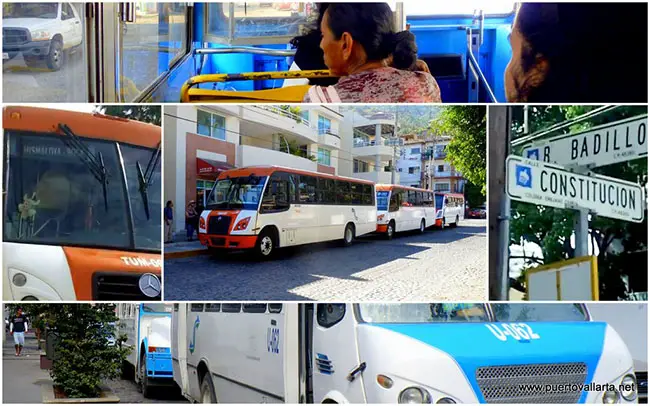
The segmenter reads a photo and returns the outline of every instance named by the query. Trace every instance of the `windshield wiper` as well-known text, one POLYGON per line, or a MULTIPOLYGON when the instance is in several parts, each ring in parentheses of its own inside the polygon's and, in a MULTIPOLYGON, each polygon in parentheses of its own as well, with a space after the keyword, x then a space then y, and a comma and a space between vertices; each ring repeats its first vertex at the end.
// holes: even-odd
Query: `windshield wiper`
POLYGON ((103 156, 101 152, 98 152, 96 157, 90 150, 68 126, 60 123, 58 128, 64 133, 64 137, 61 137, 62 142, 69 148, 70 148, 83 164, 84 163, 93 176, 99 181, 102 186, 105 206, 105 210, 108 211, 107 189, 108 181, 110 174, 105 166, 103 156))
POLYGON ((151 185, 153 181, 153 175, 161 155, 161 143, 159 142, 156 149, 152 154, 147 164, 145 171, 143 172, 139 161, 136 162, 138 173, 139 189, 143 200, 143 204, 147 220, 150 220, 150 214, 148 198, 148 189, 151 185))

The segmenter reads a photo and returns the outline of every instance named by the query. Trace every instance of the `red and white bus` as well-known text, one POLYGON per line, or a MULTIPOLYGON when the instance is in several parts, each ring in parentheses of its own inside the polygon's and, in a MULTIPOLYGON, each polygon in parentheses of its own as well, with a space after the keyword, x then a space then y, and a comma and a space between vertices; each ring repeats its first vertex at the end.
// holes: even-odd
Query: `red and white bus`
POLYGON ((345 245, 351 245, 355 237, 375 231, 377 218, 374 182, 276 166, 258 166, 228 170, 220 174, 206 202, 206 209, 201 214, 199 222, 199 240, 214 253, 231 249, 253 249, 259 257, 266 258, 272 255, 276 248, 341 239, 345 245))
POLYGON ((463 194, 455 193, 451 193, 435 192, 435 206, 437 210, 436 215, 436 226, 443 228, 449 226, 456 227, 460 220, 464 219, 465 207, 465 200, 463 194))
POLYGON ((377 198, 377 232, 385 234, 386 238, 392 239, 395 232, 399 232, 411 230, 418 230, 423 233, 426 228, 434 225, 436 217, 436 209, 434 197, 434 192, 429 190, 398 185, 384 185, 376 184, 377 198))

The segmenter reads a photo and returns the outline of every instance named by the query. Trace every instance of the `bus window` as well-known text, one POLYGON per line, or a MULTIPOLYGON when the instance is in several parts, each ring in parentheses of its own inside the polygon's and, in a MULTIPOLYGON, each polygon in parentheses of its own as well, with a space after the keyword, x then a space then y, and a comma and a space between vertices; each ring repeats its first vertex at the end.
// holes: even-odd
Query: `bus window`
POLYGON ((316 195, 317 183, 317 177, 302 175, 298 178, 300 179, 299 186, 299 203, 316 203, 317 201, 316 195))
POLYGON ((241 310, 241 304, 239 303, 223 303, 222 306, 222 312, 227 313, 239 313, 241 310))
POLYGON ((215 185, 206 202, 206 208, 213 210, 218 209, 234 209, 257 210, 262 189, 267 178, 266 176, 251 176, 242 177, 219 179, 215 185))
POLYGON ((537 304, 508 304, 496 303, 492 305, 495 318, 497 321, 506 322, 564 321, 583 321, 587 318, 585 312, 580 304, 565 304, 559 303, 537 304))
POLYGON ((171 307, 169 304, 159 303, 146 303, 142 304, 142 312, 159 313, 167 313, 171 312, 171 307))
POLYGON ((318 178, 318 202, 322 204, 336 204, 336 196, 335 181, 332 179, 322 178, 318 178))
POLYGON ((336 180, 336 202, 339 204, 350 204, 352 200, 351 191, 351 187, 350 182, 336 180))
POLYGON ((392 191, 390 199, 389 211, 392 212, 398 211, 400 206, 400 189, 397 189, 397 188, 392 191))
POLYGON ((84 3, 23 3, 3 2, 3 102, 84 102, 88 100, 88 70, 85 62, 86 44, 84 27, 85 23, 84 3))
POLYGON ((120 22, 122 33, 119 52, 121 57, 117 59, 117 71, 121 75, 116 78, 117 98, 118 102, 130 101, 134 99, 174 65, 186 52, 187 46, 187 17, 188 13, 186 3, 158 3, 136 2, 135 22, 120 22))
POLYGON ((372 185, 363 184, 362 186, 363 190, 362 203, 364 205, 370 205, 370 206, 374 205, 374 198, 372 185))
POLYGON ((373 323, 420 323, 443 322, 477 322, 488 321, 488 317, 483 304, 471 303, 466 304, 460 303, 428 303, 406 304, 389 304, 363 303, 359 305, 359 314, 364 322, 373 323))
POLYGON ((204 308, 204 304, 202 303, 192 303, 191 306, 191 311, 194 312, 203 312, 204 308))
POLYGON ((243 312, 246 313, 265 313, 268 306, 264 303, 244 303, 243 306, 243 312))
POLYGON ((389 196, 390 192, 388 191, 377 191, 377 210, 380 211, 387 211, 389 208, 389 196))
POLYGON ((363 189, 363 185, 358 183, 351 183, 351 194, 352 204, 359 205, 361 204, 362 200, 363 189))
POLYGON ((317 321, 320 326, 327 328, 332 327, 343 319, 345 315, 346 305, 344 304, 335 304, 330 303, 326 304, 317 304, 317 321))
POLYGON ((179 308, 179 304, 178 303, 174 303, 174 312, 178 312, 179 308))
MULTIPOLYGON (((105 194, 103 181, 94 175, 88 167, 89 163, 81 159, 63 143, 61 137, 41 134, 37 135, 5 131, 9 141, 6 184, 4 241, 35 243, 64 246, 68 245, 125 249, 133 248, 129 231, 127 199, 123 177, 115 143, 79 137, 84 146, 90 150, 94 157, 101 153, 109 178, 105 194)), ((139 240, 150 248, 160 247, 159 211, 151 217, 158 219, 156 241, 139 240)))
POLYGON ((206 303, 205 306, 205 312, 220 312, 221 308, 221 304, 219 303, 206 303))
POLYGON ((444 196, 445 195, 436 194, 435 197, 435 208, 439 210, 443 208, 444 196))
POLYGON ((280 313, 282 310, 282 304, 280 303, 271 303, 268 305, 269 313, 280 313))
POLYGON ((289 183, 287 174, 278 173, 274 173, 271 177, 265 190, 262 201, 261 212, 269 213, 288 210, 290 206, 289 191, 289 183))
POLYGON ((515 2, 502 0, 486 2, 473 0, 475 1, 457 2, 427 2, 417 3, 405 2, 405 13, 409 16, 439 16, 462 15, 473 16, 476 10, 482 10, 485 15, 505 15, 514 12, 515 2))

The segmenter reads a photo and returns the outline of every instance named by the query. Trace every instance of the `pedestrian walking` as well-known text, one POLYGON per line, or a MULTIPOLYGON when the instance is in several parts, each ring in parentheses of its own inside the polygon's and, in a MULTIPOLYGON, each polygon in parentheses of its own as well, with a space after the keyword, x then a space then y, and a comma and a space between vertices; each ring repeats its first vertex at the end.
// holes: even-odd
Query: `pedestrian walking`
POLYGON ((188 203, 185 215, 185 225, 187 233, 187 240, 192 242, 195 226, 198 220, 198 215, 196 211, 196 204, 194 200, 192 200, 188 203))
POLYGON ((15 316, 11 318, 10 323, 9 329, 11 335, 13 335, 15 346, 16 356, 20 356, 25 342, 25 334, 28 330, 28 319, 23 313, 22 309, 18 308, 15 316))
POLYGON ((165 243, 169 243, 173 242, 172 239, 173 212, 173 203, 171 200, 167 202, 164 210, 165 232, 165 243))

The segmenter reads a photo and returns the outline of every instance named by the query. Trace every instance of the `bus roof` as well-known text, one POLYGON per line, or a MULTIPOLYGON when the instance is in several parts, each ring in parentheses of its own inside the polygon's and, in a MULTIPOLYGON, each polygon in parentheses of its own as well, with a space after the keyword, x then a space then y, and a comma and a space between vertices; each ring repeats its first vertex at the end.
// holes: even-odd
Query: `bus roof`
POLYGON ((393 184, 377 184, 376 186, 376 190, 379 191, 391 191, 395 188, 399 188, 403 189, 419 191, 424 192, 432 192, 434 191, 430 190, 401 185, 393 184))
POLYGON ((259 166, 252 166, 227 170, 220 173, 219 179, 223 179, 227 176, 234 177, 241 177, 253 175, 260 176, 269 176, 277 171, 284 171, 297 174, 316 176, 338 180, 342 180, 374 185, 374 182, 366 180, 354 178, 333 175, 324 173, 272 165, 266 166, 261 165, 259 166))
POLYGON ((66 124, 77 136, 120 142, 152 148, 156 147, 161 140, 161 127, 133 120, 93 113, 89 113, 43 108, 23 106, 5 106, 3 110, 3 129, 8 130, 15 130, 62 134, 59 128, 59 124, 66 124))

